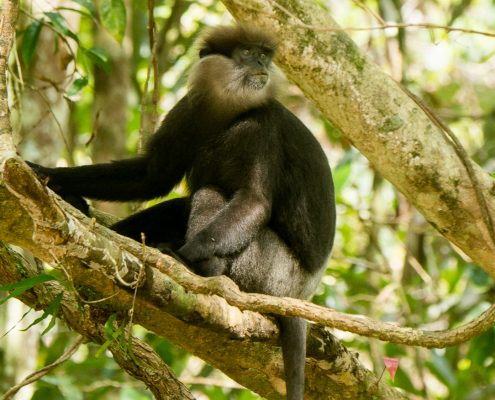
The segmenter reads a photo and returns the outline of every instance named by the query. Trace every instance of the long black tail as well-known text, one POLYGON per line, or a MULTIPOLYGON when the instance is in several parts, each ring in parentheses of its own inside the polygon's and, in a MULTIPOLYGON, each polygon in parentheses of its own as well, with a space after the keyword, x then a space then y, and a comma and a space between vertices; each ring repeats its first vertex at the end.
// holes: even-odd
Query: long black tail
POLYGON ((306 349, 306 330, 307 324, 304 319, 291 317, 279 317, 280 325, 282 348, 284 364, 287 393, 287 400, 303 400, 304 392, 304 373, 306 349))

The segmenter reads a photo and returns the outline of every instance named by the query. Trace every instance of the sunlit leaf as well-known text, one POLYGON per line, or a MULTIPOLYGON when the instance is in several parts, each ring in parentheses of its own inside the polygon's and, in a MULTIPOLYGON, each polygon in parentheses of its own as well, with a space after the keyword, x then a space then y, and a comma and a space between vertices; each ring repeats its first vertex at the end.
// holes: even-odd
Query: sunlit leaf
POLYGON ((25 65, 29 66, 31 60, 35 50, 38 40, 42 25, 41 21, 35 19, 28 27, 24 33, 22 43, 20 49, 22 59, 25 65))
POLYGON ((111 72, 111 65, 109 57, 107 52, 105 49, 94 47, 88 49, 84 49, 85 53, 88 57, 93 62, 106 72, 107 74, 111 72))
POLYGON ((74 2, 81 5, 82 6, 88 10, 93 15, 97 14, 96 13, 96 9, 92 1, 88 0, 71 0, 74 2))
POLYGON ((0 305, 2 304, 12 297, 16 297, 38 284, 56 279, 52 276, 47 274, 42 274, 37 276, 30 278, 25 279, 19 282, 14 283, 0 286, 0 291, 10 291, 10 293, 7 297, 0 300, 0 305))
POLYGON ((335 194, 338 195, 340 194, 348 179, 351 173, 352 162, 354 158, 354 154, 352 152, 348 152, 344 157, 338 164, 334 169, 332 174, 334 182, 335 194))
POLYGON ((52 24, 59 34, 69 37, 73 39, 77 42, 79 42, 78 36, 69 29, 66 19, 58 12, 45 12, 44 14, 49 18, 52 24))
POLYGON ((100 13, 103 24, 117 41, 121 42, 125 34, 126 26, 127 21, 126 10, 123 0, 102 0, 100 6, 100 13))
POLYGON ((334 179, 335 193, 338 194, 341 192, 350 175, 351 169, 351 163, 347 163, 342 165, 335 169, 333 176, 334 179))

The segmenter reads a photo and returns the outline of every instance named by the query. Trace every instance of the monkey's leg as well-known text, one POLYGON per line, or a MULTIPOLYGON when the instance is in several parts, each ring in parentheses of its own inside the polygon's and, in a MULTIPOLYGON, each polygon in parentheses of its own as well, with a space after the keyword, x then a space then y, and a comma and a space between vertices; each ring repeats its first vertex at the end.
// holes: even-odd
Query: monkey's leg
MULTIPOLYGON (((234 259, 228 275, 245 291, 263 293, 283 297, 307 298, 314 290, 320 279, 321 274, 309 272, 303 268, 288 246, 278 236, 275 232, 264 227, 251 244, 234 259)), ((304 319, 289 317, 277 317, 280 327, 280 338, 282 350, 287 391, 287 400, 303 400, 305 377, 304 373, 306 350, 306 330, 307 324, 304 319)))
MULTIPOLYGON (((278 296, 287 296, 299 298, 306 298, 312 293, 320 278, 319 274, 312 274, 301 267, 299 261, 285 243, 276 233, 269 229, 262 228, 246 248, 235 254, 230 255, 230 259, 215 257, 195 264, 197 272, 206 276, 225 274, 232 278, 244 291, 262 293, 278 296)), ((302 400, 304 389, 304 370, 306 350, 306 321, 299 318, 279 317, 281 342, 284 361, 284 366, 287 385, 287 400, 302 400)), ((228 203, 221 193, 212 188, 205 188, 196 192, 192 201, 191 210, 186 238, 190 239, 212 222, 228 203)))
POLYGON ((175 250, 184 244, 184 240, 187 228, 187 223, 190 210, 190 197, 178 198, 163 202, 128 217, 114 224, 111 228, 120 234, 134 239, 141 242, 141 234, 144 234, 146 243, 151 246, 167 248, 175 250))

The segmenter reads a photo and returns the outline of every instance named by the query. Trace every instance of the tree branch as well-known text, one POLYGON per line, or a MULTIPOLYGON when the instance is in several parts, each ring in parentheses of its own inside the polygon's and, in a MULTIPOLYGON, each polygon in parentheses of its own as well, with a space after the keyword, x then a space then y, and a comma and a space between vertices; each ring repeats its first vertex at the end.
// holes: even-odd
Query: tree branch
MULTIPOLYGON (((18 197, 20 203, 30 215, 34 224, 35 239, 44 246, 51 257, 46 261, 63 265, 72 280, 74 271, 67 267, 68 259, 78 259, 97 272, 101 273, 116 286, 127 288, 133 287, 129 282, 138 282, 144 267, 146 279, 140 290, 145 289, 141 296, 149 297, 151 301, 175 314, 177 307, 184 307, 184 301, 169 301, 164 305, 162 299, 172 286, 175 292, 189 291, 180 295, 187 297, 187 305, 198 306, 194 313, 199 313, 207 324, 219 325, 215 328, 229 329, 231 335, 245 337, 246 320, 239 329, 230 313, 215 320, 210 309, 202 309, 204 304, 200 295, 216 295, 220 297, 207 300, 211 306, 221 306, 223 312, 230 307, 234 313, 235 307, 256 312, 299 317, 327 326, 394 343, 427 347, 443 348, 464 342, 490 329, 495 322, 495 306, 491 307, 472 322, 455 329, 443 331, 425 331, 401 327, 394 324, 377 321, 366 317, 346 314, 297 299, 273 297, 267 295, 242 293, 230 279, 223 276, 205 279, 192 273, 175 260, 153 249, 145 247, 123 237, 115 243, 116 233, 94 225, 88 229, 84 222, 86 218, 82 216, 80 220, 74 220, 71 215, 63 211, 47 190, 33 176, 31 169, 13 158, 5 164, 4 181, 8 189, 18 197), (154 284, 164 280, 169 279, 168 289, 154 284), (216 302, 221 297, 221 305, 216 302)), ((260 317, 256 323, 263 329, 254 329, 266 333, 269 338, 273 333, 273 326, 264 324, 260 317)), ((100 287, 101 293, 112 293, 105 289, 107 283, 96 282, 92 279, 91 285, 100 287)), ((134 296, 131 296, 129 308, 133 309, 134 296)))
MULTIPOLYGON (((191 393, 177 378, 170 368, 151 347, 137 338, 131 337, 130 345, 126 348, 116 341, 109 344, 109 349, 117 363, 128 373, 146 384, 158 400, 173 400, 194 399, 191 393)), ((20 298, 26 304, 36 309, 46 309, 59 294, 63 294, 60 310, 58 316, 73 330, 83 336, 74 343, 75 348, 84 338, 99 344, 103 344, 108 339, 105 335, 105 322, 111 313, 87 304, 83 306, 76 292, 69 292, 60 284, 56 282, 48 282, 44 284, 35 286, 32 290, 24 293, 20 298)), ((29 264, 19 255, 0 242, 0 284, 13 283, 25 278, 38 275, 41 271, 34 265, 29 264)), ((61 358, 54 363, 31 375, 23 382, 6 393, 12 395, 24 385, 40 378, 56 366, 70 357, 69 350, 61 358)))
POLYGON ((71 346, 56 360, 52 363, 29 375, 21 382, 10 389, 1 397, 1 400, 10 400, 21 388, 30 384, 40 379, 44 376, 51 372, 52 370, 66 361, 78 350, 79 346, 83 343, 85 339, 83 336, 79 336, 71 346))
MULTIPOLYGON (((64 203, 57 203, 54 195, 38 182, 28 167, 18 160, 12 159, 5 162, 4 183, 19 201, 27 215, 19 216, 18 222, 28 226, 13 225, 7 233, 0 219, 0 238, 15 244, 23 243, 34 255, 63 270, 74 287, 78 288, 81 297, 89 302, 87 306, 95 312, 84 321, 98 321, 103 324, 104 320, 94 318, 100 308, 114 311, 126 317, 134 304, 134 292, 120 281, 134 282, 142 267, 146 278, 139 288, 135 302, 134 320, 141 325, 172 341, 223 371, 235 380, 270 399, 281 399, 284 390, 282 362, 278 345, 278 329, 272 320, 253 311, 242 311, 217 295, 207 294, 224 286, 237 295, 238 291, 233 282, 224 277, 205 279, 192 274, 175 260, 94 223, 64 203), (191 280, 190 288, 203 280, 203 294, 187 290, 172 277, 191 280), (29 241, 32 231, 37 242, 29 241), (105 298, 103 302, 91 302, 105 298)), ((361 366, 356 358, 326 332, 314 327, 308 340, 307 399, 355 397, 360 391, 386 399, 403 399, 398 392, 381 382, 376 387, 376 377, 361 366), (329 370, 329 363, 335 362, 340 367, 329 370), (352 386, 347 386, 348 376, 355 380, 352 386)), ((5 214, 4 206, 15 206, 15 200, 0 202, 0 213, 5 214)), ((258 295, 250 295, 253 310, 257 308, 258 295)), ((281 305, 284 314, 293 308, 281 305)), ((0 197, 8 198, 3 191, 0 185, 0 197)), ((285 301, 270 297, 267 301, 285 301)), ((70 324, 74 323, 70 317, 65 318, 70 324)))

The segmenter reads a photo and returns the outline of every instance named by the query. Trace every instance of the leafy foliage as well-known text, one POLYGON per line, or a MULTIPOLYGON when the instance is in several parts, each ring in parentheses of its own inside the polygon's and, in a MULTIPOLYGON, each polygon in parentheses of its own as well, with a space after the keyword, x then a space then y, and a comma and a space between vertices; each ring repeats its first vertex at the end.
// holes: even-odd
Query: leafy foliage
POLYGON ((123 0, 102 0, 100 6, 100 13, 103 24, 111 33, 116 40, 120 42, 122 41, 124 36, 127 22, 127 15, 125 6, 123 0))
POLYGON ((12 298, 17 297, 21 295, 28 290, 34 287, 35 285, 50 281, 56 279, 52 276, 47 274, 42 274, 35 277, 25 279, 21 281, 14 283, 0 286, 0 291, 10 291, 10 294, 4 298, 0 300, 0 305, 4 303, 8 300, 12 298))

